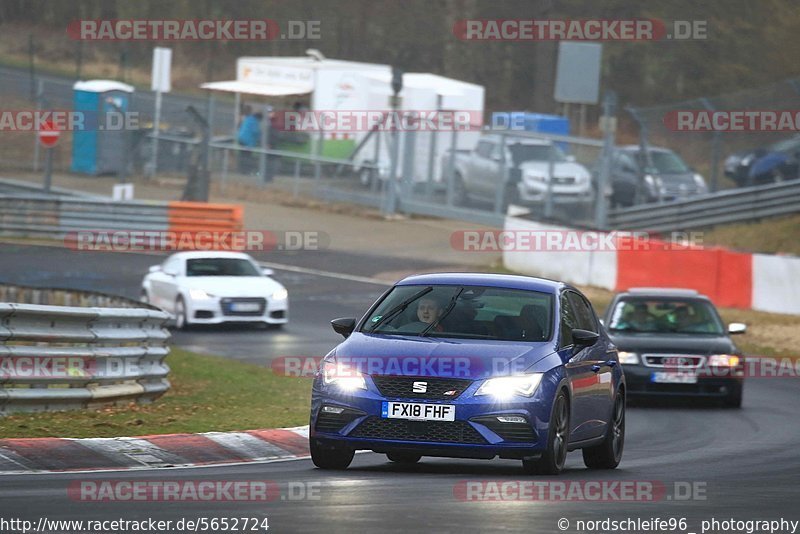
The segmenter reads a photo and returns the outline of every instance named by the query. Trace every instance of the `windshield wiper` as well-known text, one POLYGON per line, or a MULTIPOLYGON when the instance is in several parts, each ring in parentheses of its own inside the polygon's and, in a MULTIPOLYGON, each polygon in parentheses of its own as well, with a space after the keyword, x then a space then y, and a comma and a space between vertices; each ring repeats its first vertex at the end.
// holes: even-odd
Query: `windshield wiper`
POLYGON ((420 332, 419 336, 424 337, 430 330, 434 328, 451 312, 455 305, 460 294, 464 291, 463 285, 453 296, 450 300, 449 304, 443 311, 439 317, 428 325, 425 329, 420 332))
POLYGON ((429 286, 422 290, 419 291, 390 310, 375 323, 369 331, 374 333, 378 327, 382 325, 385 322, 392 318, 406 309, 410 304, 433 290, 433 286, 429 286))

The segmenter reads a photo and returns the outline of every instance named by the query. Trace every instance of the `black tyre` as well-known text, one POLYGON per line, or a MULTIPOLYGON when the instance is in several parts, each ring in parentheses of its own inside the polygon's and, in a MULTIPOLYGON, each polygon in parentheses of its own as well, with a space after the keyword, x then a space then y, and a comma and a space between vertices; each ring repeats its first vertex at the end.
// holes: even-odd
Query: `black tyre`
POLYGON ((503 195, 503 207, 507 210, 509 205, 521 205, 520 196, 518 186, 518 182, 508 182, 505 187, 503 195))
POLYGON ((413 464, 419 462, 422 456, 417 454, 401 451, 396 451, 387 453, 387 457, 390 461, 402 464, 413 464))
POLYGON ((531 460, 523 460, 523 466, 526 472, 531 474, 550 475, 558 475, 563 470, 566 459, 569 439, 569 430, 570 408, 568 398, 562 389, 554 400, 548 435, 547 448, 539 459, 531 460))
POLYGON ((620 462, 624 448, 625 428, 625 399, 622 393, 618 392, 616 396, 613 408, 612 417, 604 441, 598 445, 582 449, 585 466, 591 469, 613 469, 617 467, 620 462))
POLYGON ((732 392, 728 394, 724 401, 725 406, 731 408, 741 408, 742 404, 743 394, 743 389, 741 386, 735 388, 732 392))
POLYGON ((457 206, 462 206, 466 204, 468 199, 468 194, 464 183, 463 178, 459 173, 455 173, 453 181, 453 204, 457 206))
POLYGON ((353 460, 355 451, 339 446, 325 443, 315 439, 310 439, 310 449, 312 461, 314 465, 321 469, 336 470, 342 470, 347 468, 353 460))
POLYGON ((174 309, 175 309, 174 317, 175 328, 178 330, 186 330, 190 327, 187 317, 186 306, 183 297, 179 296, 176 300, 174 309))

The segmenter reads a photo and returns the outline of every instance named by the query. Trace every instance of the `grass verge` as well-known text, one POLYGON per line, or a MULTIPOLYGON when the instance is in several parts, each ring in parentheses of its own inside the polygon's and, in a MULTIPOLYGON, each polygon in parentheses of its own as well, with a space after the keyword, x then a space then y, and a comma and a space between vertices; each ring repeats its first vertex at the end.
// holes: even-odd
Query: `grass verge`
POLYGON ((174 348, 166 360, 171 368, 170 379, 173 385, 169 392, 153 404, 112 407, 94 410, 12 415, 0 418, 0 438, 26 437, 108 437, 174 433, 239 430, 298 426, 308 423, 311 382, 310 378, 292 378, 274 375, 268 368, 213 356, 200 355, 174 348))

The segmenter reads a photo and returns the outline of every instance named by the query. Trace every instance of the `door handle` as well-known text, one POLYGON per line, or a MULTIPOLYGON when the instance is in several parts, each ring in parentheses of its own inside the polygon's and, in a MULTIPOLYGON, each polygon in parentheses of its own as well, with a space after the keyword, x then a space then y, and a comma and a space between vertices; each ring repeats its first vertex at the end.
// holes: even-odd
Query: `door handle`
POLYGON ((617 363, 617 361, 615 360, 609 360, 605 362, 604 363, 610 367, 614 367, 617 363))
POLYGON ((598 365, 596 364, 591 366, 591 370, 596 373, 600 371, 601 367, 601 365, 598 365))

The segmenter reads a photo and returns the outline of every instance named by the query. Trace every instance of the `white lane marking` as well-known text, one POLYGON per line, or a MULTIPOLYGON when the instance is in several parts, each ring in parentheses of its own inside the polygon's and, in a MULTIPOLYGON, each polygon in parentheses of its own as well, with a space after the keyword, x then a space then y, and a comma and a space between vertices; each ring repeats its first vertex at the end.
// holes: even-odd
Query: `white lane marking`
POLYGON ((309 268, 300 267, 291 265, 269 262, 259 262, 260 265, 275 269, 332 278, 376 285, 389 286, 393 284, 392 282, 372 277, 367 277, 334 272, 309 268))

